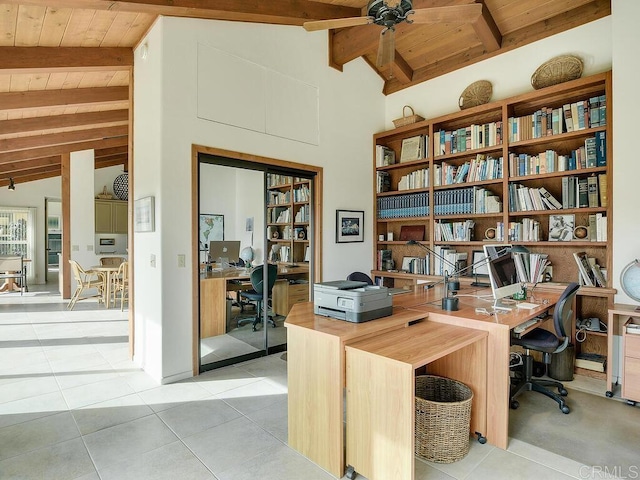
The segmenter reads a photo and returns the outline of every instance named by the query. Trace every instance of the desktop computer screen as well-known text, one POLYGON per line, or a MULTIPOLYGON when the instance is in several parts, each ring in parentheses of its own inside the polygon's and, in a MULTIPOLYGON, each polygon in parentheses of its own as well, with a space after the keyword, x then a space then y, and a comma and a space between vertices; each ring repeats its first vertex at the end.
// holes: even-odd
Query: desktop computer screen
POLYGON ((488 268, 489 277, 494 300, 494 309, 501 310, 511 310, 513 307, 501 300, 506 297, 516 294, 522 291, 522 286, 518 278, 516 266, 511 251, 511 244, 494 244, 492 245, 484 245, 483 249, 485 256, 489 259, 488 268))
POLYGON ((240 241, 210 241, 209 250, 210 259, 214 262, 235 264, 239 262, 240 248, 240 241), (227 259, 225 260, 218 260, 220 259, 227 259))

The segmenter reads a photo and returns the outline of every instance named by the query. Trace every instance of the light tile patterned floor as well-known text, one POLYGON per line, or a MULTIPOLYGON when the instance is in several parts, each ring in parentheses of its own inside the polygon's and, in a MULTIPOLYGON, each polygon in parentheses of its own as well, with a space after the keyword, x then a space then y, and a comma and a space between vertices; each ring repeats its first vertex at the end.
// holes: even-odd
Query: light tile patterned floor
MULTIPOLYGON (((106 310, 93 301, 81 301, 71 313, 59 297, 35 286, 28 295, 10 294, 0 297, 0 479, 93 480, 198 479, 241 480, 330 480, 330 475, 287 446, 287 364, 279 354, 212 371, 198 377, 170 385, 159 386, 128 360, 127 313, 116 309, 106 310)), ((472 441, 470 453, 461 461, 448 465, 439 465, 416 461, 416 479, 547 479, 592 478, 579 464, 512 439, 508 452, 472 441)))

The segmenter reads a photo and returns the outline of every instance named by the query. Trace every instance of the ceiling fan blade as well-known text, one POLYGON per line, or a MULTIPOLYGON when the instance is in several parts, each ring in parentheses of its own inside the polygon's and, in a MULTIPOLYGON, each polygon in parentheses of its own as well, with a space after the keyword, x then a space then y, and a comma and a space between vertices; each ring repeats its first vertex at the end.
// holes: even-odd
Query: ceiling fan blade
POLYGON ((443 23, 467 23, 475 21, 481 15, 482 9, 482 4, 470 4, 468 5, 459 5, 418 9, 414 10, 414 13, 408 16, 408 20, 414 23, 422 24, 443 23))
POLYGON ((380 68, 393 64, 395 53, 395 31, 392 29, 386 29, 381 31, 376 65, 380 68))
POLYGON ((401 0, 387 0, 386 3, 386 5, 390 8, 394 8, 400 4, 401 0))
POLYGON ((362 17, 355 17, 335 19, 312 21, 303 23, 303 28, 307 31, 314 31, 349 27, 373 23, 373 18, 369 16, 362 17))

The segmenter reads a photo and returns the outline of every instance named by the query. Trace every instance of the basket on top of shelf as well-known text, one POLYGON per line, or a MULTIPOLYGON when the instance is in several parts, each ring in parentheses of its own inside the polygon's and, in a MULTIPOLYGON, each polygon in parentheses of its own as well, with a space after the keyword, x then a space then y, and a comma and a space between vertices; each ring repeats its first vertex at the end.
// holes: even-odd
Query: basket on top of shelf
POLYGON ((486 104, 490 101, 492 94, 492 83, 486 80, 479 80, 466 87, 459 98, 459 106, 462 110, 480 105, 486 104))
POLYGON ((114 198, 112 194, 110 193, 108 193, 106 185, 105 185, 102 192, 96 195, 97 200, 98 199, 101 199, 110 200, 114 198))
POLYGON ((583 62, 579 57, 570 55, 560 55, 545 62, 536 69, 531 78, 531 84, 535 90, 577 79, 581 77, 583 70, 583 62))
POLYGON ((397 128, 424 120, 424 117, 417 115, 411 106, 405 105, 403 108, 403 115, 401 118, 393 120, 394 125, 396 129, 397 128), (411 113, 410 115, 407 115, 406 112, 407 109, 409 109, 411 113))

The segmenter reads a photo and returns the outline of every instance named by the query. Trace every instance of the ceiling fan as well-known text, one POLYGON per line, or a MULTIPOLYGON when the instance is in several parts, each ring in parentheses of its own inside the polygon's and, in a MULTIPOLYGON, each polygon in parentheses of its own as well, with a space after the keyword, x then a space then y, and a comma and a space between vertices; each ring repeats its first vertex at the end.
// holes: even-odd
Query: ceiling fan
POLYGON ((461 5, 413 9, 413 0, 370 0, 367 7, 367 16, 304 22, 303 27, 308 31, 312 31, 341 28, 362 25, 375 24, 383 27, 380 36, 376 65, 381 68, 393 63, 395 54, 395 26, 403 22, 421 24, 448 23, 461 23, 474 22, 481 14, 483 5, 476 3, 461 5))

